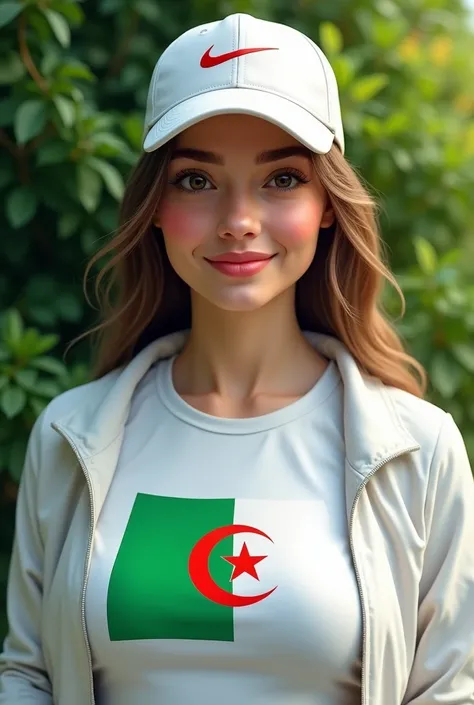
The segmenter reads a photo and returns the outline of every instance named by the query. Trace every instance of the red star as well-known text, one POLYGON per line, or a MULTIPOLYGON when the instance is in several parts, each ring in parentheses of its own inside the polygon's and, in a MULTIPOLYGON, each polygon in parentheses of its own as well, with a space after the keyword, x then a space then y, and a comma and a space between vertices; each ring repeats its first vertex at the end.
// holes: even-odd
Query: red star
POLYGON ((223 559, 235 566, 230 580, 232 581, 243 573, 247 573, 259 581, 259 579, 254 566, 268 556, 250 556, 245 542, 244 542, 239 556, 222 556, 223 559))

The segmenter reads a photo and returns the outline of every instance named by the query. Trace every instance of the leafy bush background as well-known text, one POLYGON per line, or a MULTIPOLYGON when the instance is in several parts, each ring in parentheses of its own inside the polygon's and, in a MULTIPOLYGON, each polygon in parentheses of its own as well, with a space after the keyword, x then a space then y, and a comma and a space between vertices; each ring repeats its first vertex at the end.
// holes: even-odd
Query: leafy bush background
MULTIPOLYGON (((380 197, 382 230, 391 263, 407 299, 407 316, 397 323, 411 350, 427 368, 431 379, 429 399, 452 413, 464 434, 470 455, 474 458, 474 286, 473 281, 474 227, 472 215, 474 178, 474 72, 473 33, 460 0, 335 0, 325 4, 308 0, 97 0, 85 4, 72 0, 8 0, 0 4, 0 83, 5 97, 0 104, 0 191, 1 195, 0 346, 0 638, 5 631, 4 593, 13 529, 14 504, 29 431, 40 410, 59 392, 88 380, 89 352, 86 343, 75 346, 63 364, 64 345, 95 320, 82 295, 82 276, 86 260, 114 229, 125 180, 139 153, 147 85, 158 56, 177 35, 189 27, 239 11, 290 24, 316 39, 329 56, 339 80, 347 137, 347 156, 380 197)), ((395 316, 400 312, 395 297, 387 291, 387 308, 395 316)))

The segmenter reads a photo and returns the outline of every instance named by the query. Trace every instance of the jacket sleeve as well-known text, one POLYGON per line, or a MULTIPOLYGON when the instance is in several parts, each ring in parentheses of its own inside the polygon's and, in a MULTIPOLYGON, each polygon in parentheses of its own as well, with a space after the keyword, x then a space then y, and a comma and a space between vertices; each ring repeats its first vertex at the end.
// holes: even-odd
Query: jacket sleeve
POLYGON ((15 535, 7 589, 7 613, 9 629, 0 658, 0 705, 53 705, 51 686, 46 669, 42 651, 40 621, 42 597, 43 547, 37 521, 36 500, 37 478, 40 462, 42 431, 44 411, 38 418, 30 434, 22 477, 17 501, 15 535))
POLYGON ((447 413, 433 458, 425 506, 426 546, 419 593, 417 647, 403 705, 468 705, 474 703, 474 482, 465 446, 460 433, 451 416, 447 413))

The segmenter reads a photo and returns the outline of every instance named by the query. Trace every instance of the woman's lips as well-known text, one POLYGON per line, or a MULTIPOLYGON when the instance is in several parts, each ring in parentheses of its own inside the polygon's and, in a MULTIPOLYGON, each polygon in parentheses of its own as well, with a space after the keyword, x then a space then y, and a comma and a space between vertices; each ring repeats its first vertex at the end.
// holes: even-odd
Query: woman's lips
POLYGON ((233 262, 227 261, 206 260, 211 266, 227 276, 238 277, 245 277, 252 276, 261 271, 268 265, 275 255, 261 259, 256 259, 248 261, 233 262))

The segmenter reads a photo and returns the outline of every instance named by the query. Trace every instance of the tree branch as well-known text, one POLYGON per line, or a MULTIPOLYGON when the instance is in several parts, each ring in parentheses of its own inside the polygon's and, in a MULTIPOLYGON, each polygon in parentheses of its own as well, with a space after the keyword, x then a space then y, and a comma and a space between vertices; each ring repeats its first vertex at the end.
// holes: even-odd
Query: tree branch
POLYGON ((48 94, 48 85, 46 81, 39 72, 32 58, 27 44, 26 35, 26 19, 24 13, 22 13, 19 18, 18 27, 18 34, 19 50, 21 58, 30 75, 43 93, 48 94))

